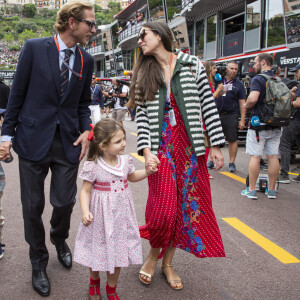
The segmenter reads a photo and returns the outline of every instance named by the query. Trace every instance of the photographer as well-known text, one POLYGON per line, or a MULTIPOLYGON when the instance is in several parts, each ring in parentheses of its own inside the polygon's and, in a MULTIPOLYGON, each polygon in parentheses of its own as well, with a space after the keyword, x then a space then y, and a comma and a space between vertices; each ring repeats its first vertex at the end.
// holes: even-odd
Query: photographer
POLYGON ((126 104, 128 101, 129 87, 124 84, 124 85, 117 82, 117 79, 113 78, 115 79, 112 79, 112 83, 114 86, 114 91, 112 94, 113 97, 115 97, 115 102, 112 103, 112 118, 116 121, 122 126, 123 126, 123 122, 125 119, 125 115, 127 111, 127 107, 126 104))

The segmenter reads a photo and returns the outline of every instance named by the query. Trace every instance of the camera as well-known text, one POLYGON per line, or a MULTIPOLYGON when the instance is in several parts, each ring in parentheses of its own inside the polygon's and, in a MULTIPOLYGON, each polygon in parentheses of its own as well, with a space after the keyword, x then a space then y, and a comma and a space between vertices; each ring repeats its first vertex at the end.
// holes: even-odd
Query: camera
POLYGON ((118 92, 118 91, 117 87, 112 87, 108 92, 110 98, 111 98, 113 94, 118 92))
POLYGON ((221 63, 217 63, 216 68, 217 68, 217 72, 223 77, 224 77, 226 73, 227 65, 225 62, 219 62, 221 63))

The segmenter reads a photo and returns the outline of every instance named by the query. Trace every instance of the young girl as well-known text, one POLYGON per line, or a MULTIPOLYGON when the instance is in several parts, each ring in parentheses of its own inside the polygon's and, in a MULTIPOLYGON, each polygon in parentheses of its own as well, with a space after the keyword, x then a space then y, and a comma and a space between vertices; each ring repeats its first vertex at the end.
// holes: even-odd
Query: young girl
POLYGON ((106 289, 108 300, 118 300, 119 298, 116 292, 116 287, 121 267, 126 267, 130 264, 142 264, 141 241, 131 192, 128 186, 128 181, 137 182, 157 171, 157 166, 153 163, 147 174, 146 169, 135 171, 132 158, 128 155, 123 155, 126 144, 126 138, 124 128, 111 119, 101 119, 90 132, 89 138, 91 142, 88 154, 88 159, 84 164, 80 177, 83 181, 80 197, 80 201, 82 216, 82 223, 79 228, 75 244, 74 261, 90 268, 90 278, 89 299, 101 299, 100 292, 100 282, 99 271, 107 271, 107 282, 106 289))

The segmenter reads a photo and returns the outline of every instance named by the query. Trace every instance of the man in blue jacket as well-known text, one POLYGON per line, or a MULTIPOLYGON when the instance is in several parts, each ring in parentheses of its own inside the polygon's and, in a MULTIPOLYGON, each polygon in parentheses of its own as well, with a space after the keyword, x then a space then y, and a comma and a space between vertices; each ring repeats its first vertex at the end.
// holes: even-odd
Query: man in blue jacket
POLYGON ((104 112, 104 101, 102 91, 99 85, 96 84, 96 78, 95 74, 93 74, 92 79, 92 83, 90 88, 91 92, 91 96, 92 102, 90 106, 89 107, 91 111, 91 117, 94 125, 95 124, 101 119, 101 114, 105 113, 104 112))
POLYGON ((93 58, 76 44, 87 44, 91 36, 95 31, 95 17, 92 4, 88 1, 79 0, 66 3, 58 13, 56 22, 54 26, 58 33, 55 37, 28 40, 25 44, 20 55, 18 65, 9 99, 4 122, 2 128, 2 139, 1 148, 6 150, 5 160, 10 157, 10 149, 12 145, 19 158, 19 165, 22 205, 26 240, 30 246, 30 258, 32 266, 32 283, 34 290, 43 296, 48 296, 50 292, 50 284, 46 271, 49 255, 45 243, 45 233, 42 218, 45 203, 44 182, 50 168, 51 172, 50 202, 53 207, 51 221, 50 240, 56 247, 58 259, 66 269, 72 267, 72 257, 70 249, 65 241, 69 236, 70 220, 77 190, 76 183, 79 162, 84 156, 88 147, 89 124, 91 123, 89 106, 91 101, 90 85, 93 71, 93 58))

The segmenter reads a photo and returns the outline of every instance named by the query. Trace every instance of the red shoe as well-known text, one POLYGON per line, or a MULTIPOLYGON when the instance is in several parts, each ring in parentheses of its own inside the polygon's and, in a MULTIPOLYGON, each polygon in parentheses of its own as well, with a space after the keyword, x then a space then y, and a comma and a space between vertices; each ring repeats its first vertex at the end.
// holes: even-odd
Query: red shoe
POLYGON ((116 292, 116 287, 118 286, 112 287, 110 287, 107 283, 106 288, 106 289, 108 300, 120 300, 120 299, 117 293, 116 292))
POLYGON ((88 295, 88 299, 91 300, 101 300, 100 287, 100 276, 98 280, 93 280, 91 277, 90 280, 89 291, 88 295))

